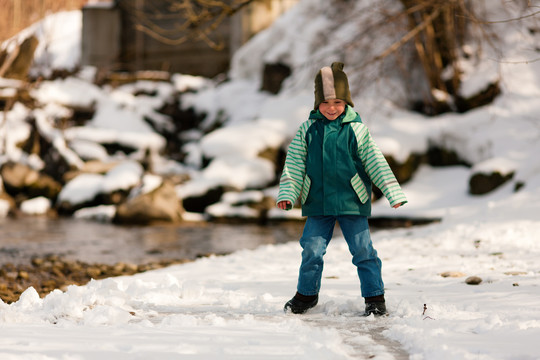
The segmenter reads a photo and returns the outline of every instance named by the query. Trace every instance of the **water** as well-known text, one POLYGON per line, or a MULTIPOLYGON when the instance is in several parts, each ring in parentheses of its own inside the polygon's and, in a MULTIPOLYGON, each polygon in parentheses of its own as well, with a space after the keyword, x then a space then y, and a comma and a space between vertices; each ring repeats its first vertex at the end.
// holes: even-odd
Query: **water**
POLYGON ((90 263, 114 264, 121 261, 139 264, 162 260, 183 259, 191 259, 210 254, 226 254, 242 249, 252 249, 265 244, 276 244, 299 240, 304 222, 289 222, 263 226, 255 224, 237 224, 191 223, 178 225, 132 226, 123 226, 68 218, 52 219, 37 217, 15 218, 0 219, 0 265, 8 263, 28 263, 32 257, 54 254, 68 260, 77 260, 90 263))

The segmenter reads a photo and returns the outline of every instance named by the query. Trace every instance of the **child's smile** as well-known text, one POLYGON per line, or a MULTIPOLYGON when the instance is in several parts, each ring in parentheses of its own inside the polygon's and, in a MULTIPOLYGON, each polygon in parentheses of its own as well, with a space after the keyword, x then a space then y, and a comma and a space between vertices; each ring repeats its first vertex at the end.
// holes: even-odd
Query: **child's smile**
POLYGON ((346 105, 345 101, 338 99, 332 99, 330 100, 326 100, 322 102, 319 106, 319 110, 321 114, 329 120, 334 120, 338 118, 345 110, 346 105))

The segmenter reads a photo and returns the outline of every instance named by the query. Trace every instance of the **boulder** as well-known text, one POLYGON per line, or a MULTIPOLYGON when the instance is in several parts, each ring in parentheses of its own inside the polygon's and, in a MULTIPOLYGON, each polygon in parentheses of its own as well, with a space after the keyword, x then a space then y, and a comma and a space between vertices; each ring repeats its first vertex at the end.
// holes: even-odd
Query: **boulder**
POLYGON ((55 199, 61 190, 61 184, 48 175, 39 172, 26 165, 20 163, 8 162, 1 167, 0 171, 0 175, 3 179, 4 185, 7 193, 13 196, 21 194, 28 198, 43 196, 51 199, 55 199))
POLYGON ((264 151, 259 152, 258 157, 260 157, 268 160, 275 164, 275 178, 273 182, 268 185, 275 185, 279 184, 279 182, 285 161, 286 156, 286 152, 282 147, 274 148, 269 147, 263 150, 264 151))
POLYGON ((72 180, 79 175, 84 173, 97 174, 105 174, 111 170, 119 164, 119 162, 103 162, 99 160, 90 160, 86 161, 81 169, 77 169, 66 172, 63 176, 63 182, 67 183, 72 180))
POLYGON ((456 96, 455 101, 455 105, 458 111, 462 113, 478 107, 486 105, 492 103, 497 96, 501 93, 500 81, 498 80, 494 82, 489 84, 483 89, 474 94, 470 95, 467 97, 460 96, 456 96))
POLYGON ((38 155, 44 161, 44 167, 41 171, 50 176, 57 181, 61 181, 65 173, 69 171, 82 168, 85 163, 67 145, 63 133, 60 129, 55 128, 42 118, 31 117, 26 121, 32 126, 31 135, 28 142, 24 148, 29 153, 38 155))
POLYGON ((0 77, 22 80, 26 79, 34 58, 34 54, 39 42, 35 36, 30 36, 17 46, 14 51, 6 55, 0 66, 0 77))
POLYGON ((468 162, 460 158, 456 151, 449 149, 437 144, 430 144, 426 156, 426 160, 429 165, 436 167, 462 165, 469 167, 472 166, 468 162))
MULTIPOLYGON (((419 154, 411 153, 407 159, 402 163, 396 161, 393 157, 389 155, 385 155, 385 159, 386 159, 396 178, 400 184, 405 183, 411 179, 415 172, 424 161, 426 156, 419 154)), ((379 199, 383 196, 382 191, 375 186, 373 186, 373 195, 375 199, 379 199)))
POLYGON ((38 179, 39 175, 37 171, 24 164, 12 162, 8 162, 2 166, 0 170, 0 174, 3 180, 6 191, 10 193, 16 190, 20 191, 27 186, 33 183, 38 179))
POLYGON ((488 174, 484 173, 477 173, 473 174, 469 181, 469 193, 473 195, 480 195, 488 193, 505 183, 513 178, 514 173, 513 172, 503 175, 499 172, 496 171, 488 174))
POLYGON ((210 205, 217 203, 221 198, 225 191, 225 188, 222 186, 218 186, 209 190, 199 195, 193 195, 187 196, 183 198, 183 206, 185 210, 191 212, 204 213, 205 209, 210 205))
POLYGON ((402 163, 397 162, 392 156, 385 156, 389 165, 396 177, 399 183, 404 183, 411 179, 415 172, 424 161, 424 155, 419 154, 415 153, 411 153, 407 159, 402 163))
POLYGON ((280 63, 276 63, 274 64, 265 64, 263 72, 263 77, 261 89, 263 91, 267 91, 273 94, 278 94, 281 88, 283 82, 286 78, 290 76, 291 72, 290 67, 284 64, 280 63))
POLYGON ((183 209, 177 195, 173 184, 168 181, 163 181, 159 187, 147 193, 142 193, 131 198, 118 206, 113 222, 124 224, 136 224, 143 225, 158 222, 168 222, 175 223, 181 221, 183 209))
POLYGON ((61 184, 48 175, 39 173, 38 179, 33 183, 28 186, 27 194, 30 198, 37 197, 45 197, 50 199, 54 201, 60 192, 62 188, 61 184))

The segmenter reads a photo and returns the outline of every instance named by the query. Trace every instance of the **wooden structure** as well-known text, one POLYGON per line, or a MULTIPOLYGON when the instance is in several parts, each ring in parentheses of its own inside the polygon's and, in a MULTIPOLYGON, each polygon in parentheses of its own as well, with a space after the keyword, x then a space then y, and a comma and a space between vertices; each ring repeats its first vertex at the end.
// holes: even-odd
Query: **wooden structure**
MULTIPOLYGON (((86 5, 83 9, 82 64, 96 66, 105 70, 118 71, 157 70, 212 77, 227 71, 232 54, 254 34, 270 25, 275 18, 294 5, 299 0, 259 0, 247 6, 233 16, 224 20, 210 35, 212 40, 221 41, 224 45, 222 49, 213 49, 206 41, 192 39, 178 44, 173 44, 161 41, 137 29, 139 19, 133 14, 143 14, 151 8, 154 12, 157 8, 165 13, 171 1, 161 0, 111 0, 86 5)), ((162 29, 172 29, 179 18, 163 16, 151 18, 152 24, 162 29)))

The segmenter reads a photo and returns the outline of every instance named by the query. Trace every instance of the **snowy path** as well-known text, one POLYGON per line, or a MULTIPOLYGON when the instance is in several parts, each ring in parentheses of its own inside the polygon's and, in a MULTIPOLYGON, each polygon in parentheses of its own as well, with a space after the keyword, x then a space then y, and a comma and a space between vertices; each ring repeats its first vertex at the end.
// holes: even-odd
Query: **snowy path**
POLYGON ((350 354, 353 358, 364 359, 383 358, 400 360, 405 359, 409 359, 409 355, 398 342, 387 338, 382 333, 388 329, 387 319, 361 318, 354 314, 350 315, 343 314, 333 317, 329 317, 323 314, 322 316, 308 317, 302 320, 310 325, 325 328, 334 328, 339 332, 343 339, 344 344, 350 346, 352 350, 350 354))
MULTIPOLYGON (((170 309, 176 312, 160 312, 156 308, 157 314, 148 320, 157 325, 161 323, 168 317, 180 315, 188 315, 200 320, 212 318, 218 316, 226 323, 243 321, 247 319, 254 322, 267 323, 269 329, 276 327, 281 323, 294 322, 300 321, 311 328, 316 328, 330 330, 336 330, 342 339, 349 356, 354 359, 370 359, 382 356, 387 359, 408 359, 409 355, 398 342, 387 338, 383 335, 383 331, 388 329, 388 323, 386 318, 363 317, 353 313, 339 314, 329 316, 322 311, 321 306, 317 306, 312 312, 301 315, 286 314, 279 311, 274 314, 260 313, 242 313, 238 311, 232 312, 222 309, 214 309, 210 311, 198 311, 187 313, 182 309, 170 309)), ((276 336, 272 331, 270 337, 276 336)))

